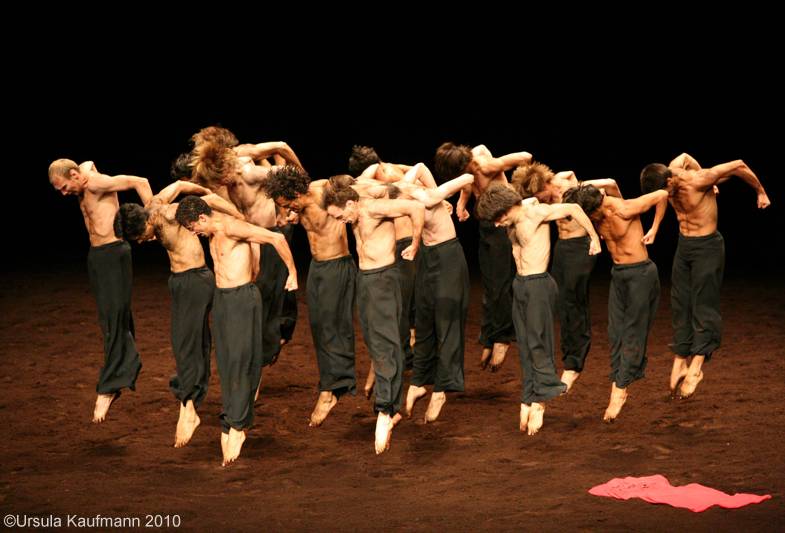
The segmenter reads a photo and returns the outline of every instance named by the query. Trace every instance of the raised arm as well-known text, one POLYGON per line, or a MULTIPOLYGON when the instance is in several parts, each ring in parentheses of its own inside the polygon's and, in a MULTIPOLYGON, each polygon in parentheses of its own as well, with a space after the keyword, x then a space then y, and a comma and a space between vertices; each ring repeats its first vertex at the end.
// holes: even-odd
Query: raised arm
POLYGON ((410 196, 424 204, 426 208, 430 208, 440 203, 464 188, 471 185, 474 181, 474 176, 471 174, 465 174, 444 183, 435 189, 418 187, 410 185, 407 191, 410 196))
POLYGON ((661 222, 667 209, 668 201, 667 195, 657 202, 653 223, 651 227, 642 238, 641 242, 646 245, 651 245, 654 241, 661 222))
POLYGON ((736 160, 721 164, 696 172, 693 184, 698 188, 707 188, 726 181, 733 176, 739 177, 756 191, 758 208, 764 209, 770 205, 770 201, 763 187, 758 178, 743 160, 736 160))
POLYGON ((376 174, 379 167, 379 163, 375 163, 368 166, 360 175, 356 177, 358 181, 359 180, 374 180, 376 174))
POLYGON ((90 192, 98 194, 124 191, 132 189, 136 191, 142 201, 143 205, 148 205, 152 199, 153 196, 151 188, 147 179, 142 177, 126 175, 120 175, 110 176, 92 171, 87 173, 89 179, 87 187, 90 192))
POLYGON ((598 236, 589 218, 578 204, 568 203, 562 204, 539 204, 536 209, 544 215, 543 221, 548 222, 571 217, 587 232, 591 240, 589 250, 589 255, 595 255, 599 253, 601 249, 598 236))
POLYGON ((248 156, 255 160, 260 160, 277 155, 281 156, 287 163, 292 164, 302 169, 304 169, 299 159, 289 145, 285 142, 267 142, 255 144, 245 144, 239 145, 234 148, 235 153, 239 156, 248 156))
POLYGON ((235 205, 218 195, 213 193, 209 193, 201 198, 213 209, 217 211, 237 218, 242 221, 246 220, 245 216, 237 209, 235 205))
POLYGON ((652 207, 656 205, 663 200, 667 201, 668 195, 667 191, 661 189, 630 200, 623 200, 621 205, 617 212, 620 217, 626 219, 631 219, 647 211, 652 207))
POLYGON ((169 204, 181 194, 195 195, 202 196, 211 194, 210 190, 193 182, 180 180, 168 185, 152 198, 152 201, 164 204, 169 204))
POLYGON ((351 187, 357 192, 361 199, 384 199, 388 198, 389 189, 387 185, 374 180, 361 180, 359 177, 351 187))
POLYGON ((530 153, 523 151, 505 155, 498 158, 490 157, 477 157, 476 159, 480 172, 487 175, 495 174, 530 162, 533 156, 530 153))
POLYGON ((436 188, 437 184, 431 172, 426 165, 422 163, 418 163, 408 169, 404 175, 402 181, 413 184, 419 181, 424 187, 431 188, 436 188))
POLYGON ((671 168, 677 168, 687 170, 701 170, 700 164, 690 155, 685 152, 681 154, 672 160, 668 166, 671 168))
POLYGON ((615 179, 609 178, 604 179, 598 179, 583 181, 582 184, 585 185, 592 185, 597 188, 603 190, 607 196, 619 198, 623 198, 623 197, 617 183, 615 179))
POLYGON ((240 220, 235 219, 225 218, 224 223, 225 232, 229 237, 237 240, 241 240, 253 243, 263 244, 267 243, 273 246, 287 267, 289 273, 285 287, 285 289, 291 291, 297 289, 297 273, 291 251, 285 238, 281 233, 276 233, 240 220))

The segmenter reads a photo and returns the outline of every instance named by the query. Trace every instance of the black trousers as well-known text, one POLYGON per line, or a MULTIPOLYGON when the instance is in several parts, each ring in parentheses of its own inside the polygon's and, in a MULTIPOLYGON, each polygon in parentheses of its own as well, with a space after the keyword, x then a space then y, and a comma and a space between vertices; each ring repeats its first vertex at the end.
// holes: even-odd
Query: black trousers
MULTIPOLYGON (((263 326, 262 353, 264 366, 271 364, 277 357, 281 349, 281 319, 285 295, 285 285, 288 274, 288 270, 277 252, 271 244, 262 244, 261 248, 260 261, 261 271, 255 282, 261 294, 262 302, 262 314, 261 318, 263 326)), ((268 229, 272 231, 282 233, 278 227, 268 229)))
POLYGON ((417 386, 433 384, 435 392, 464 390, 464 356, 465 338, 464 333, 469 301, 469 278, 468 269, 462 247, 458 239, 454 239, 432 246, 422 246, 419 251, 420 261, 417 276, 417 287, 415 292, 417 312, 416 323, 416 343, 414 349, 414 364, 411 382, 417 386))
POLYGON ((660 294, 660 285, 657 268, 650 259, 638 263, 614 265, 611 271, 612 278, 610 284, 608 306, 608 334, 611 351, 611 371, 610 378, 620 388, 624 388, 634 381, 644 377, 647 360, 646 352, 649 331, 657 310, 660 294))
POLYGON ((176 367, 176 374, 170 378, 170 389, 178 400, 184 405, 191 399, 197 408, 206 396, 211 372, 210 365, 210 355, 212 343, 209 319, 215 288, 215 277, 208 267, 201 267, 170 274, 168 285, 172 299, 171 314, 171 338, 176 367))
MULTIPOLYGON (((280 334, 282 339, 288 342, 292 339, 296 325, 298 314, 297 299, 296 295, 297 291, 284 291, 284 298, 280 321, 280 334)), ((294 231, 294 227, 291 223, 281 228, 281 229, 291 249, 294 231)), ((288 278, 288 270, 286 270, 284 264, 284 268, 288 278)))
POLYGON ((504 228, 496 228, 492 222, 480 221, 479 226, 479 242, 478 253, 483 289, 481 332, 479 342, 485 347, 490 348, 495 343, 508 343, 513 341, 515 337, 511 314, 512 304, 512 283, 516 270, 512 253, 511 243, 504 228))
POLYGON ((529 405, 533 402, 544 402, 557 396, 566 390, 566 386, 557 376, 554 358, 554 343, 553 324, 558 294, 558 289, 553 278, 546 272, 527 276, 516 275, 513 285, 514 297, 512 313, 517 339, 523 376, 521 402, 529 405))
POLYGON ((133 319, 131 309, 132 269, 131 248, 126 241, 115 241, 108 244, 89 248, 87 262, 90 286, 97 303, 98 319, 104 342, 104 364, 100 371, 96 389, 99 394, 111 394, 119 391, 123 388, 135 389, 135 383, 142 366, 140 357, 136 347, 133 319))
POLYGON ((559 289, 558 306, 560 325, 562 358, 565 370, 583 371, 586 358, 591 346, 591 328, 589 298, 589 280, 597 258, 588 254, 590 240, 588 236, 568 239, 558 239, 555 245, 551 271, 559 289))
POLYGON ((239 430, 250 427, 253 420, 253 408, 255 393, 260 382, 262 370, 262 357, 258 348, 262 337, 261 319, 262 307, 259 291, 255 284, 249 283, 233 288, 216 288, 214 295, 213 323, 216 345, 216 356, 221 385, 223 410, 221 414, 222 431, 228 434, 230 427, 239 430))
POLYGON ((396 264, 392 264, 387 266, 368 270, 360 270, 357 279, 357 301, 363 335, 374 365, 375 375, 375 411, 392 415, 400 411, 402 403, 402 379, 404 367, 404 359, 399 330, 399 322, 401 310, 400 277, 396 264))
POLYGON ((725 258, 724 239, 718 231, 710 235, 701 237, 686 237, 680 234, 672 268, 671 287, 672 322, 674 333, 674 339, 671 348, 675 354, 686 357, 692 355, 704 355, 708 361, 721 342, 722 322, 720 311, 720 289, 722 282, 725 258))
POLYGON ((311 260, 307 281, 307 292, 308 310, 313 342, 316 353, 320 379, 319 384, 319 391, 332 391, 339 396, 346 392, 355 393, 356 387, 355 364, 355 342, 353 318, 357 270, 352 256, 345 256, 340 258, 324 261, 311 260))
POLYGON ((402 347, 404 351, 406 368, 411 368, 413 361, 413 352, 411 346, 411 328, 415 327, 415 300, 416 275, 420 258, 420 252, 412 262, 402 258, 400 253, 412 243, 412 237, 407 237, 396 241, 396 262, 399 271, 400 279, 402 302, 402 310, 399 327, 400 331, 402 347))

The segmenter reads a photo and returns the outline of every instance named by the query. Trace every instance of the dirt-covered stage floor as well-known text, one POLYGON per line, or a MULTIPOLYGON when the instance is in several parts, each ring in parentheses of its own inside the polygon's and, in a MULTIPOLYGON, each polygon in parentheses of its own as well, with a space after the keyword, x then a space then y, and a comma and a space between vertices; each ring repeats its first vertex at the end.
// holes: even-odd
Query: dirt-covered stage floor
MULTIPOLYGON (((182 530, 229 531, 420 531, 778 531, 785 527, 785 285, 778 280, 726 279, 721 302, 725 325, 723 348, 705 369, 706 377, 692 400, 668 400, 670 317, 667 283, 650 339, 647 376, 629 388, 630 397, 616 424, 601 422, 610 391, 606 324, 607 282, 601 274, 592 288, 594 342, 587 368, 572 394, 548 403, 543 430, 533 438, 518 432, 520 373, 517 349, 513 349, 499 374, 478 369, 480 286, 475 281, 467 331, 466 392, 450 396, 438 422, 422 424, 426 401, 417 404, 414 417, 395 428, 390 451, 378 457, 373 452, 374 417, 370 403, 361 395, 343 398, 320 429, 307 427, 316 396, 318 377, 302 290, 296 336, 273 368, 265 369, 255 422, 237 464, 222 469, 219 441, 220 391, 214 362, 209 396, 200 410, 202 424, 187 448, 172 447, 179 406, 167 388, 174 366, 169 339, 169 301, 165 269, 141 266, 135 272, 133 300, 138 345, 144 365, 135 392, 125 392, 100 426, 90 423, 103 347, 83 264, 44 273, 4 274, 0 300, 0 414, 3 428, 0 443, 0 509, 3 515, 143 517, 149 514, 180 515, 182 530), (653 475, 663 474, 675 485, 699 483, 728 492, 771 494, 772 500, 736 510, 713 508, 701 514, 638 500, 621 501, 591 496, 587 489, 615 477, 653 475)), ((357 373, 363 381, 370 363, 358 326, 357 373)))

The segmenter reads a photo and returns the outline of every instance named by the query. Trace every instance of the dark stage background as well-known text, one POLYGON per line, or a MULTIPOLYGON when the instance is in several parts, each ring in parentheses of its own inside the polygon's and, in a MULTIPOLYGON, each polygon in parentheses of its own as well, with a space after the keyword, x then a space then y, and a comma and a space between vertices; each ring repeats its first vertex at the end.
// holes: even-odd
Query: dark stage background
MULTIPOLYGON (((58 157, 94 161, 101 171, 110 175, 126 173, 149 177, 154 193, 169 183, 169 163, 186 148, 189 136, 202 127, 216 123, 231 129, 242 142, 287 140, 314 179, 344 172, 352 144, 373 145, 384 161, 431 164, 436 147, 446 140, 472 145, 485 143, 496 156, 524 149, 555 170, 573 169, 580 178, 614 177, 627 197, 639 195, 638 174, 645 163, 666 162, 686 150, 705 167, 741 157, 758 174, 773 203, 768 210, 758 211, 754 191, 737 178, 721 186, 719 227, 726 239, 728 277, 781 273, 784 191, 781 180, 783 106, 780 97, 782 86, 767 69, 752 79, 717 79, 697 73, 653 79, 637 74, 594 72, 576 66, 575 77, 531 80, 539 83, 482 83, 471 77, 464 83, 445 83, 438 75, 378 79, 358 85, 338 75, 327 78, 275 77, 239 79, 237 88, 204 80, 189 91, 187 80, 152 80, 116 73, 87 84, 58 82, 58 89, 22 96, 11 111, 18 122, 14 130, 24 142, 22 165, 12 168, 14 222, 7 227, 4 270, 52 269, 55 265, 82 265, 89 245, 76 199, 59 197, 46 180, 48 162, 58 157)), ((668 275, 678 229, 671 210, 650 252, 664 278, 668 275)), ((472 269, 476 271, 476 220, 457 225, 472 269)), ((134 249, 136 263, 168 265, 162 248, 152 244, 134 249)), ((298 228, 294 252, 303 273, 309 257, 305 234, 298 228)), ((606 273, 610 262, 605 254, 596 273, 606 273)), ((137 201, 135 195, 125 193, 120 201, 137 201)))

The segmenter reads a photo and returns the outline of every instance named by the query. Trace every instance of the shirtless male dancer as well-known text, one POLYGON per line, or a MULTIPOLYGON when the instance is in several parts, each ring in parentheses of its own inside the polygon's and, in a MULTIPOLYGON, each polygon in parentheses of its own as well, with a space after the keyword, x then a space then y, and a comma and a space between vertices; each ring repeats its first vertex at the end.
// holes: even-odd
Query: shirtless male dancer
POLYGON ((288 165, 271 171, 264 186, 266 194, 279 206, 296 214, 299 222, 306 230, 312 256, 307 281, 307 296, 310 324, 319 372, 319 395, 309 421, 309 427, 319 427, 344 393, 354 394, 356 389, 355 362, 355 346, 353 316, 357 269, 348 247, 346 224, 328 215, 321 205, 327 180, 312 181, 303 170, 294 166, 288 165))
POLYGON ((554 360, 553 325, 558 290, 554 280, 547 271, 550 254, 550 222, 570 217, 586 232, 590 240, 586 254, 595 255, 600 252, 599 239, 589 219, 579 206, 570 203, 554 204, 541 204, 535 197, 523 200, 519 194, 503 184, 494 184, 486 189, 478 202, 476 210, 478 218, 493 222, 497 227, 508 228, 517 271, 513 286, 514 298, 512 311, 524 379, 521 398, 519 429, 533 435, 537 433, 543 425, 545 402, 565 392, 568 387, 557 376, 554 360))
MULTIPOLYGON (((582 373, 591 345, 591 327, 589 297, 589 280, 598 256, 587 254, 590 242, 587 231, 575 220, 568 217, 556 220, 559 237, 554 247, 551 271, 559 289, 558 308, 562 357, 564 369, 560 378, 569 392, 582 373)), ((511 184, 522 198, 536 197, 541 203, 552 204, 562 203, 565 191, 580 184, 573 170, 554 173, 546 164, 532 161, 516 168, 512 175, 511 184)), ((617 197, 622 196, 614 179, 596 179, 581 182, 604 190, 606 194, 617 197)))
POLYGON ((361 198, 356 190, 331 178, 324 192, 323 204, 329 215, 345 223, 351 223, 355 238, 360 270, 357 283, 357 300, 363 334, 373 363, 376 383, 375 409, 378 413, 375 434, 375 450, 378 455, 389 449, 393 426, 393 417, 399 413, 402 402, 402 378, 405 365, 399 327, 400 314, 402 310, 400 286, 396 263, 395 233, 393 219, 406 215, 412 219, 412 244, 400 254, 407 260, 413 260, 419 248, 424 218, 424 206, 417 201, 361 198))
POLYGON ((108 176, 99 172, 90 160, 79 165, 68 159, 58 159, 49 164, 48 175, 51 185, 64 196, 70 195, 77 196, 91 244, 87 261, 91 289, 96 299, 98 310, 98 319, 104 341, 104 364, 100 372, 97 387, 97 395, 92 422, 99 423, 104 420, 111 405, 120 395, 121 389, 127 387, 134 391, 136 379, 141 368, 141 361, 135 345, 133 321, 131 310, 132 263, 130 244, 120 239, 120 230, 115 221, 119 208, 117 192, 134 189, 144 203, 149 201, 153 194, 147 179, 135 176, 123 175, 108 176))
POLYGON ((464 388, 464 369, 465 325, 469 301, 469 273, 462 247, 458 240, 446 199, 472 183, 475 177, 467 173, 437 187, 426 165, 418 162, 394 188, 401 191, 397 198, 414 198, 426 207, 422 235, 423 245, 420 250, 417 270, 416 305, 418 312, 416 316, 417 337, 414 347, 414 363, 412 376, 406 399, 406 415, 411 417, 415 402, 427 394, 426 385, 433 385, 433 391, 424 418, 426 423, 435 422, 447 400, 446 392, 462 392, 464 388), (416 182, 433 183, 434 187, 422 187, 416 182))
MULTIPOLYGON (((263 185, 269 172, 276 167, 263 164, 257 166, 256 161, 262 161, 269 157, 279 156, 288 163, 302 168, 300 161, 286 142, 269 142, 254 144, 239 144, 233 133, 225 128, 212 126, 202 130, 193 136, 194 145, 192 163, 196 182, 207 187, 235 205, 244 215, 248 222, 274 232, 282 232, 277 223, 275 203, 264 193, 263 185)), ((286 278, 286 268, 272 246, 262 246, 257 259, 260 275, 255 278, 262 295, 264 333, 262 343, 264 365, 274 364, 278 357, 282 346, 281 317, 284 301, 284 285, 286 278)))
POLYGON ((209 237, 211 254, 214 264, 216 287, 213 299, 213 324, 216 346, 216 356, 221 383, 221 391, 223 404, 221 445, 223 454, 223 467, 238 459, 245 437, 245 431, 253 421, 253 402, 261 380, 263 358, 258 348, 262 333, 261 298, 258 288, 253 282, 254 260, 250 243, 271 244, 281 256, 289 272, 285 286, 286 290, 297 290, 297 275, 292 256, 284 236, 212 210, 203 199, 195 196, 188 196, 179 202, 175 215, 177 221, 192 232, 209 237))
MULTIPOLYGON (((488 368, 493 372, 500 369, 515 333, 512 322, 512 283, 515 273, 515 267, 512 257, 510 242, 504 229, 495 227, 492 222, 480 221, 478 256, 483 285, 483 315, 481 327, 480 342, 483 346, 480 364, 483 369, 488 368)), ((450 179, 464 173, 471 173, 475 178, 473 184, 462 191, 455 210, 460 222, 466 221, 470 216, 465 207, 472 194, 476 201, 491 183, 508 184, 504 171, 512 169, 531 160, 532 156, 527 152, 510 153, 496 159, 484 144, 472 148, 447 142, 438 147, 434 161, 434 169, 440 180, 450 179)))
POLYGON ((717 229, 718 211, 716 199, 717 185, 736 175, 757 192, 757 208, 764 209, 770 205, 770 201, 756 174, 740 159, 704 169, 690 154, 683 153, 667 165, 656 163, 646 166, 641 173, 641 186, 644 194, 659 189, 667 190, 669 200, 676 213, 679 224, 679 239, 672 266, 671 287, 672 324, 674 336, 671 348, 675 355, 670 380, 670 390, 673 397, 688 398, 693 395, 703 376, 702 366, 720 346, 722 325, 719 303, 725 258, 724 239, 717 229))
POLYGON ((633 382, 644 377, 647 360, 646 355, 648 336, 658 305, 660 293, 660 284, 656 265, 650 260, 644 241, 644 233, 640 218, 641 214, 656 206, 655 222, 658 226, 667 206, 667 193, 661 190, 628 200, 605 195, 597 188, 591 185, 583 185, 569 190, 563 194, 563 202, 576 203, 588 214, 607 246, 613 261, 608 306, 608 334, 611 353, 611 373, 612 387, 609 404, 604 414, 603 420, 610 423, 617 418, 627 398, 627 387, 633 382))
POLYGON ((171 274, 168 283, 172 300, 171 315, 171 343, 176 365, 176 373, 170 380, 170 388, 180 403, 180 412, 176 430, 174 447, 183 447, 188 443, 200 423, 196 410, 207 395, 210 375, 210 355, 212 343, 208 317, 212 304, 215 282, 214 273, 206 266, 203 249, 198 237, 180 225, 175 218, 177 204, 172 202, 181 194, 204 195, 202 199, 212 208, 239 218, 244 218, 231 203, 214 194, 210 190, 189 181, 176 181, 163 189, 144 207, 135 203, 123 203, 120 208, 124 238, 139 243, 156 240, 164 247, 169 257, 171 274))
MULTIPOLYGON (((413 363, 413 346, 416 338, 415 321, 415 290, 417 266, 419 258, 414 261, 408 261, 402 258, 401 252, 412 243, 412 231, 411 222, 408 217, 399 217, 394 220, 396 239, 396 256, 400 277, 403 310, 401 317, 400 329, 405 357, 406 369, 411 368, 413 363)), ((412 166, 383 162, 372 147, 355 145, 352 149, 348 167, 351 175, 357 177, 358 181, 372 180, 377 183, 384 184, 393 184, 403 179, 404 175, 412 166)), ((371 371, 365 384, 365 396, 369 398, 373 387, 372 375, 371 371)))

